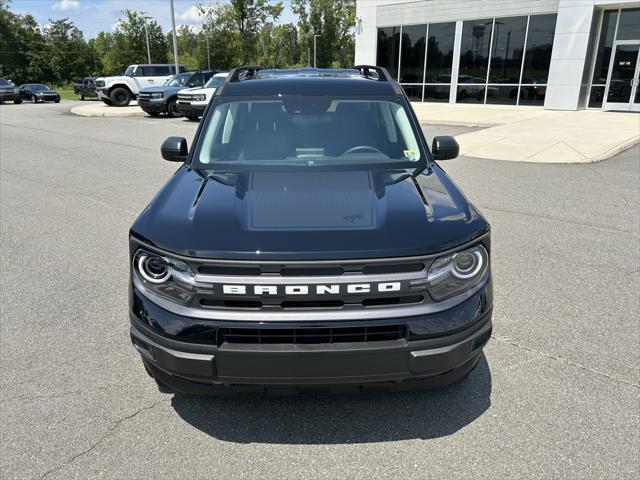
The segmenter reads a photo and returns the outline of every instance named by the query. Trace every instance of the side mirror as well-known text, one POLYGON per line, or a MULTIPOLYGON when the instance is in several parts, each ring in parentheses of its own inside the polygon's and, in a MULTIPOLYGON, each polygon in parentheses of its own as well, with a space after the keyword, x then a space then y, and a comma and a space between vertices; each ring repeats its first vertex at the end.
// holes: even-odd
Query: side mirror
POLYGON ((188 151, 187 142, 185 138, 181 137, 168 137, 163 143, 161 147, 161 154, 164 160, 175 162, 183 162, 187 159, 188 151))
POLYGON ((456 140, 451 136, 437 136, 433 138, 432 147, 432 156, 434 160, 445 160, 457 158, 459 154, 459 146, 456 140))

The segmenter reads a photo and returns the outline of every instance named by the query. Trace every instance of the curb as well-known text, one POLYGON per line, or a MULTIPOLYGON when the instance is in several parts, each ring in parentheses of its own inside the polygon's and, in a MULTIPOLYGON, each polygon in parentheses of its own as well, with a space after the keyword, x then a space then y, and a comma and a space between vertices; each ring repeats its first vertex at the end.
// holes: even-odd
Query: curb
POLYGON ((601 161, 606 160, 618 154, 631 148, 640 143, 640 136, 636 136, 617 145, 601 154, 589 159, 593 163, 601 161))
POLYGON ((83 105, 70 108, 71 113, 79 116, 90 117, 122 117, 143 116, 147 115, 138 106, 120 107, 111 107, 104 105, 83 105))

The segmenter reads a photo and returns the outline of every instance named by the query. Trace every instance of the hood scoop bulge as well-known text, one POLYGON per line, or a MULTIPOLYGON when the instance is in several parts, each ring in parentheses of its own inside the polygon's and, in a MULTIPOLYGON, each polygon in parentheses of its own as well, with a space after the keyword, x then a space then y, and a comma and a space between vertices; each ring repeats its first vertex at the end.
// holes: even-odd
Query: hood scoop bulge
POLYGON ((243 206, 241 214, 245 219, 244 223, 249 230, 353 230, 375 229, 377 222, 375 204, 380 201, 375 198, 372 178, 370 172, 363 171, 343 172, 314 172, 254 172, 250 175, 246 195, 242 201, 243 206))

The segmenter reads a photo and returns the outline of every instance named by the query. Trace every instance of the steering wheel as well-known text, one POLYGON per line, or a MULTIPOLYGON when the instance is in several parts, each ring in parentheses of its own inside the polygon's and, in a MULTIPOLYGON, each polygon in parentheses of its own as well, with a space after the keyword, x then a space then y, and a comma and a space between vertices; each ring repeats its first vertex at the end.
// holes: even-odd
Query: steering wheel
POLYGON ((362 145, 358 146, 355 146, 349 149, 342 153, 342 156, 347 155, 353 153, 355 153, 360 150, 368 151, 376 153, 379 153, 386 156, 383 152, 376 148, 372 146, 362 145))

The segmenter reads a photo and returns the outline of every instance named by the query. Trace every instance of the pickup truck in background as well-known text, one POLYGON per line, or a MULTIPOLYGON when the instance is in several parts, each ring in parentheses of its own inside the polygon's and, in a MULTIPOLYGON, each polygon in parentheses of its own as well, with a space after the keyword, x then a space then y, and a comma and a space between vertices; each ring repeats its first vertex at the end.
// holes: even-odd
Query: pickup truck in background
POLYGON ((96 77, 84 77, 81 82, 74 84, 73 89, 75 94, 79 100, 84 100, 88 97, 98 98, 96 91, 96 86, 95 81, 96 77))
POLYGON ((164 84, 166 80, 176 73, 182 72, 186 71, 185 65, 179 65, 177 72, 173 64, 141 64, 141 65, 129 65, 122 76, 102 77, 96 79, 96 92, 99 99, 109 106, 116 106, 120 107, 129 105, 132 99, 137 98, 140 90, 149 87, 164 84))

